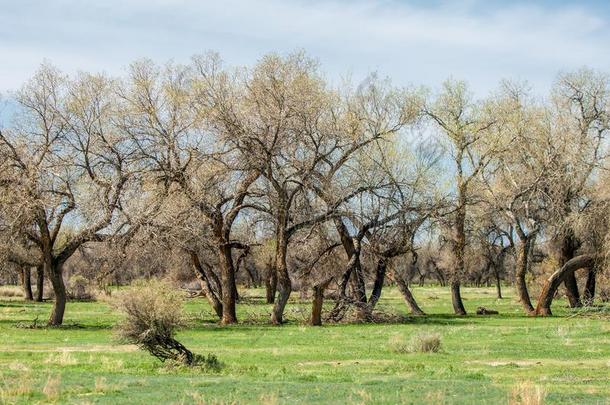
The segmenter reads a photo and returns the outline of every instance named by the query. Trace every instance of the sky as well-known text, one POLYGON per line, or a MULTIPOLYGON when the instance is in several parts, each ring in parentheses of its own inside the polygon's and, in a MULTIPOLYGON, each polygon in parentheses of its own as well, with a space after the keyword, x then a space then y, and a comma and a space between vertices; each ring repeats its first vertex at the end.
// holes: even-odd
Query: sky
POLYGON ((396 85, 426 85, 434 88, 450 76, 468 81, 476 95, 483 96, 495 88, 501 79, 526 80, 535 92, 542 94, 547 91, 557 73, 585 66, 610 72, 610 2, 553 0, 531 1, 471 0, 462 1, 354 0, 212 0, 106 0, 102 1, 50 0, 0 0, 0 94, 18 89, 45 59, 70 73, 82 70, 120 74, 136 59, 149 58, 157 62, 187 62, 190 56, 211 50, 219 52, 228 65, 252 65, 264 54, 270 52, 286 53, 301 49, 320 61, 322 70, 332 82, 347 77, 357 82, 371 72, 390 77, 396 85))

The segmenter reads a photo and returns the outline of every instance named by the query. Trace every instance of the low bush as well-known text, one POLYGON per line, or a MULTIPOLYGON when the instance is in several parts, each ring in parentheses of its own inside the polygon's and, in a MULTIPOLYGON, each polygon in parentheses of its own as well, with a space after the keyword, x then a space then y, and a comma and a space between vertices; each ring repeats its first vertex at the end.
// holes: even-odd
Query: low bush
POLYGON ((435 333, 420 333, 415 335, 407 342, 402 335, 392 335, 389 339, 388 345, 391 351, 398 353, 409 353, 418 352, 423 353, 438 352, 441 348, 441 338, 439 334, 435 333))
POLYGON ((174 338, 175 332, 186 325, 186 320, 183 310, 183 298, 181 292, 175 290, 169 284, 154 280, 146 282, 140 282, 116 295, 114 302, 116 307, 126 316, 115 328, 117 336, 123 341, 136 345, 164 362, 167 360, 192 366, 198 358, 182 344, 174 338))

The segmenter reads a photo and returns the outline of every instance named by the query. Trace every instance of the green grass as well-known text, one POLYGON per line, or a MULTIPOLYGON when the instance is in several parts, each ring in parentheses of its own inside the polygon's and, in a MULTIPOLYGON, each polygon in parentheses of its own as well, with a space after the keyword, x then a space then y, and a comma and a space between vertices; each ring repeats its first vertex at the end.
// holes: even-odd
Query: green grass
MULTIPOLYGON (((44 321, 50 310, 50 303, 27 303, 13 299, 0 301, 0 403, 178 403, 389 403, 509 403, 514 388, 528 381, 544 390, 547 403, 610 404, 610 323, 607 316, 574 315, 561 300, 554 303, 552 318, 526 318, 508 289, 504 300, 496 300, 492 289, 464 289, 466 307, 472 314, 478 305, 499 310, 501 315, 452 317, 449 291, 441 288, 415 288, 414 292, 422 308, 431 315, 423 318, 405 318, 404 322, 388 324, 347 324, 312 327, 304 325, 310 306, 308 301, 300 302, 294 297, 287 310, 288 325, 274 327, 266 324, 271 307, 263 303, 263 291, 257 290, 243 291, 245 304, 239 305, 240 326, 218 327, 205 299, 188 300, 187 308, 194 325, 177 336, 185 345, 200 354, 215 353, 227 367, 217 373, 168 368, 149 355, 114 340, 111 329, 118 317, 107 304, 99 302, 72 302, 68 304, 64 329, 21 329, 15 324, 31 322, 37 316, 44 321), (438 333, 443 340, 440 353, 395 353, 391 342, 399 337, 408 342, 412 335, 425 332, 438 333)), ((385 289, 380 306, 385 313, 406 314, 406 308, 396 289, 385 289)))

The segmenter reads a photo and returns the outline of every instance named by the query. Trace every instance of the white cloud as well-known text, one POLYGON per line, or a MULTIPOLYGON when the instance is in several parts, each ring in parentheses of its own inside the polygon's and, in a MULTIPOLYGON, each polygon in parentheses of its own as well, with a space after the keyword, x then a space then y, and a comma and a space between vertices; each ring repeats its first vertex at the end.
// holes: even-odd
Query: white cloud
POLYGON ((11 2, 0 0, 0 55, 4 56, 0 69, 0 90, 15 88, 29 76, 44 57, 70 72, 79 69, 119 72, 133 59, 147 56, 159 61, 170 59, 185 60, 192 54, 211 49, 218 51, 232 64, 250 64, 267 51, 287 52, 296 48, 304 48, 312 55, 320 58, 326 71, 335 78, 350 71, 357 79, 373 69, 390 76, 398 83, 422 83, 432 86, 451 74, 469 80, 477 92, 488 91, 500 78, 511 77, 530 80, 536 89, 544 92, 557 71, 586 65, 603 69, 610 65, 610 55, 605 51, 610 35, 610 28, 598 11, 580 6, 558 6, 551 8, 523 3, 515 5, 489 6, 483 1, 446 2, 431 6, 402 1, 335 1, 229 0, 224 1, 114 0, 84 3, 74 0, 27 2, 11 2))

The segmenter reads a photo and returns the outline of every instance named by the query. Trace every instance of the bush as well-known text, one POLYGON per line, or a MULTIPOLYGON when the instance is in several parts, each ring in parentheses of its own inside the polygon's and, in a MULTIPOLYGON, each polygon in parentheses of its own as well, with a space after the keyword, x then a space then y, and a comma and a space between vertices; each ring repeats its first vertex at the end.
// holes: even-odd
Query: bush
POLYGON ((90 283, 86 278, 78 274, 74 274, 76 275, 71 276, 67 284, 67 294, 69 299, 78 300, 91 300, 95 298, 95 295, 92 291, 90 283))
POLYGON ((183 310, 183 298, 181 294, 166 283, 158 281, 138 282, 131 287, 119 293, 114 301, 116 307, 126 316, 116 327, 116 333, 121 340, 136 345, 162 361, 170 360, 174 362, 190 365, 194 364, 195 355, 174 338, 175 332, 180 328, 186 326, 186 321, 183 310))
POLYGON ((441 339, 439 334, 435 333, 420 333, 413 336, 412 337, 409 342, 406 342, 403 336, 399 335, 394 335, 389 338, 389 346, 391 350, 397 353, 408 353, 419 352, 423 353, 438 352, 441 348, 441 339))

